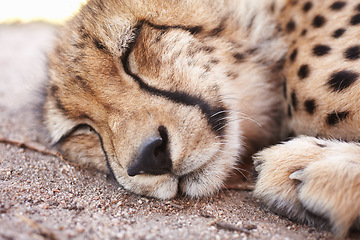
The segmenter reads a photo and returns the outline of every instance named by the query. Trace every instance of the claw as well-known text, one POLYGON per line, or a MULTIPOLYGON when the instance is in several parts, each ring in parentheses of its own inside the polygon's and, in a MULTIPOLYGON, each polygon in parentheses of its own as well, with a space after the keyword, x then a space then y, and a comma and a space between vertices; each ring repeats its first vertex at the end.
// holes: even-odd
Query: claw
POLYGON ((262 165, 260 164, 256 166, 255 169, 256 172, 260 172, 262 169, 262 165))
POLYGON ((262 170, 262 166, 264 162, 260 159, 260 155, 256 155, 253 157, 254 161, 254 167, 256 168, 254 168, 256 172, 260 172, 262 170))
POLYGON ((304 171, 303 169, 299 170, 298 170, 293 173, 288 177, 293 180, 297 180, 301 181, 305 180, 305 176, 304 171))

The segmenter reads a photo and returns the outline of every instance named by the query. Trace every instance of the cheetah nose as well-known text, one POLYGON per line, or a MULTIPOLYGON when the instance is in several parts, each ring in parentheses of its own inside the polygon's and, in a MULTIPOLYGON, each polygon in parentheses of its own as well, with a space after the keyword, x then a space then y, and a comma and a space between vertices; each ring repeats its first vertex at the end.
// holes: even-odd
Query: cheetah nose
POLYGON ((129 176, 135 176, 141 174, 146 174, 159 175, 171 172, 172 167, 172 163, 168 149, 168 138, 167 133, 165 128, 159 128, 160 136, 162 137, 155 137, 145 140, 140 148, 140 152, 138 156, 128 169, 127 172, 129 176))

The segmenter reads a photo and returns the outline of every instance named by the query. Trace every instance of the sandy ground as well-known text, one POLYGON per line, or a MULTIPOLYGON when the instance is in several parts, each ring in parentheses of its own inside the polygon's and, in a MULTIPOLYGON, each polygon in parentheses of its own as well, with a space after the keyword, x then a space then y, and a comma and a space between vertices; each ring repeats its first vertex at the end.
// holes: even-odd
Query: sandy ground
MULTIPOLYGON (((12 144, 0 143, 0 239, 189 239, 333 239, 331 233, 295 223, 276 215, 261 207, 260 203, 252 197, 252 193, 248 191, 225 190, 210 198, 192 199, 180 196, 170 201, 164 201, 138 196, 127 192, 102 173, 76 168, 58 158, 12 144)), ((25 25, 0 25, 0 137, 20 142, 38 142, 43 143, 46 138, 39 128, 32 106, 36 100, 37 91, 41 88, 46 77, 44 69, 46 65, 44 53, 51 45, 56 29, 52 26, 40 23, 34 23, 25 25)), ((349 239, 360 239, 360 233, 352 233, 349 239)))

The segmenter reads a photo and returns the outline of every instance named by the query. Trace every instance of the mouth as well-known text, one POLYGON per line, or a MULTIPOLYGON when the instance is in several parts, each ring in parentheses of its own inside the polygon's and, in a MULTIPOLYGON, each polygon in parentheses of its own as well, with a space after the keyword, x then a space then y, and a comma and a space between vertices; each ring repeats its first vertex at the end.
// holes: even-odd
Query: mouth
MULTIPOLYGON (((191 125, 187 128, 181 128, 168 122, 167 124, 151 125, 145 128, 147 135, 131 140, 134 142, 142 142, 135 146, 119 145, 110 157, 109 165, 118 183, 131 192, 141 195, 163 199, 170 199, 180 194, 195 198, 212 195, 219 191, 234 168, 239 155, 239 149, 242 145, 237 132, 226 128, 223 136, 219 136, 212 132, 210 127, 203 131, 208 134, 199 134, 199 130, 198 126, 204 126, 204 123, 195 126, 191 125), (129 157, 128 162, 120 158, 124 154, 129 157)), ((234 126, 230 125, 231 128, 236 130, 237 122, 231 122, 234 126)), ((111 139, 112 144, 108 144, 108 146, 116 145, 111 139)), ((136 134, 129 131, 129 135, 136 134)), ((113 147, 108 150, 112 151, 113 147)))
MULTIPOLYGON (((179 194, 185 195, 191 197, 196 198, 213 194, 217 192, 222 186, 227 176, 228 170, 232 168, 232 164, 228 164, 230 161, 226 164, 221 161, 216 161, 217 159, 221 159, 221 149, 218 149, 206 162, 192 170, 183 171, 181 170, 177 171, 165 167, 160 170, 154 171, 157 173, 153 174, 146 172, 138 171, 138 167, 136 171, 133 170, 137 167, 135 163, 127 170, 128 174, 130 171, 129 177, 130 181, 134 181, 141 190, 141 195, 146 195, 162 199, 167 199, 172 198, 179 194), (138 174, 131 174, 135 172, 138 174)), ((134 192, 134 186, 128 189, 134 192)))

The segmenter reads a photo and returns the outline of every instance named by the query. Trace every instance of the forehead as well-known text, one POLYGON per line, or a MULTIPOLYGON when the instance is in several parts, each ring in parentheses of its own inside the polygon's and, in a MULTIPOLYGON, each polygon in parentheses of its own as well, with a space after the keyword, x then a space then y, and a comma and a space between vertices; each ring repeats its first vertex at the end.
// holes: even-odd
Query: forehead
POLYGON ((235 44, 224 36, 213 36, 213 30, 209 31, 204 29, 203 26, 186 27, 180 26, 159 26, 144 21, 139 28, 137 38, 131 47, 130 58, 132 71, 141 74, 145 78, 150 78, 156 86, 169 88, 173 87, 188 88, 189 83, 199 91, 208 90, 220 83, 222 76, 219 76, 219 65, 223 64, 222 71, 229 65, 229 58, 232 58, 231 54, 235 44), (162 81, 157 83, 156 79, 162 81))
MULTIPOLYGON (((139 27, 138 31, 133 43, 129 48, 122 58, 122 65, 126 74, 132 78, 131 80, 137 83, 141 90, 155 96, 163 98, 171 102, 188 106, 196 107, 209 119, 209 123, 215 130, 215 122, 211 122, 214 113, 222 112, 217 119, 225 115, 224 109, 220 102, 210 103, 208 101, 210 97, 214 100, 217 95, 216 83, 211 81, 206 81, 206 79, 196 78, 187 72, 187 74, 181 74, 185 71, 189 71, 196 75, 196 72, 202 74, 210 69, 203 69, 199 70, 199 67, 194 64, 187 61, 189 57, 187 46, 181 43, 182 48, 177 50, 174 58, 170 49, 162 49, 163 43, 158 34, 165 35, 164 30, 147 23, 139 27), (177 69, 174 65, 179 64, 178 59, 183 59, 177 69), (211 91, 205 91, 209 88, 213 90, 213 96, 209 95, 211 91), (167 50, 169 51, 170 58, 164 56, 167 50), (201 82, 205 84, 198 84, 201 82)), ((188 42, 194 43, 195 41, 191 35, 195 34, 188 29, 176 27, 172 29, 168 26, 167 30, 175 32, 169 39, 175 39, 175 43, 171 46, 176 49, 176 37, 188 38, 188 42)), ((214 47, 206 46, 199 51, 212 51, 214 47)), ((206 63, 209 60, 203 59, 206 63)), ((199 62, 200 66, 203 63, 199 62)))

